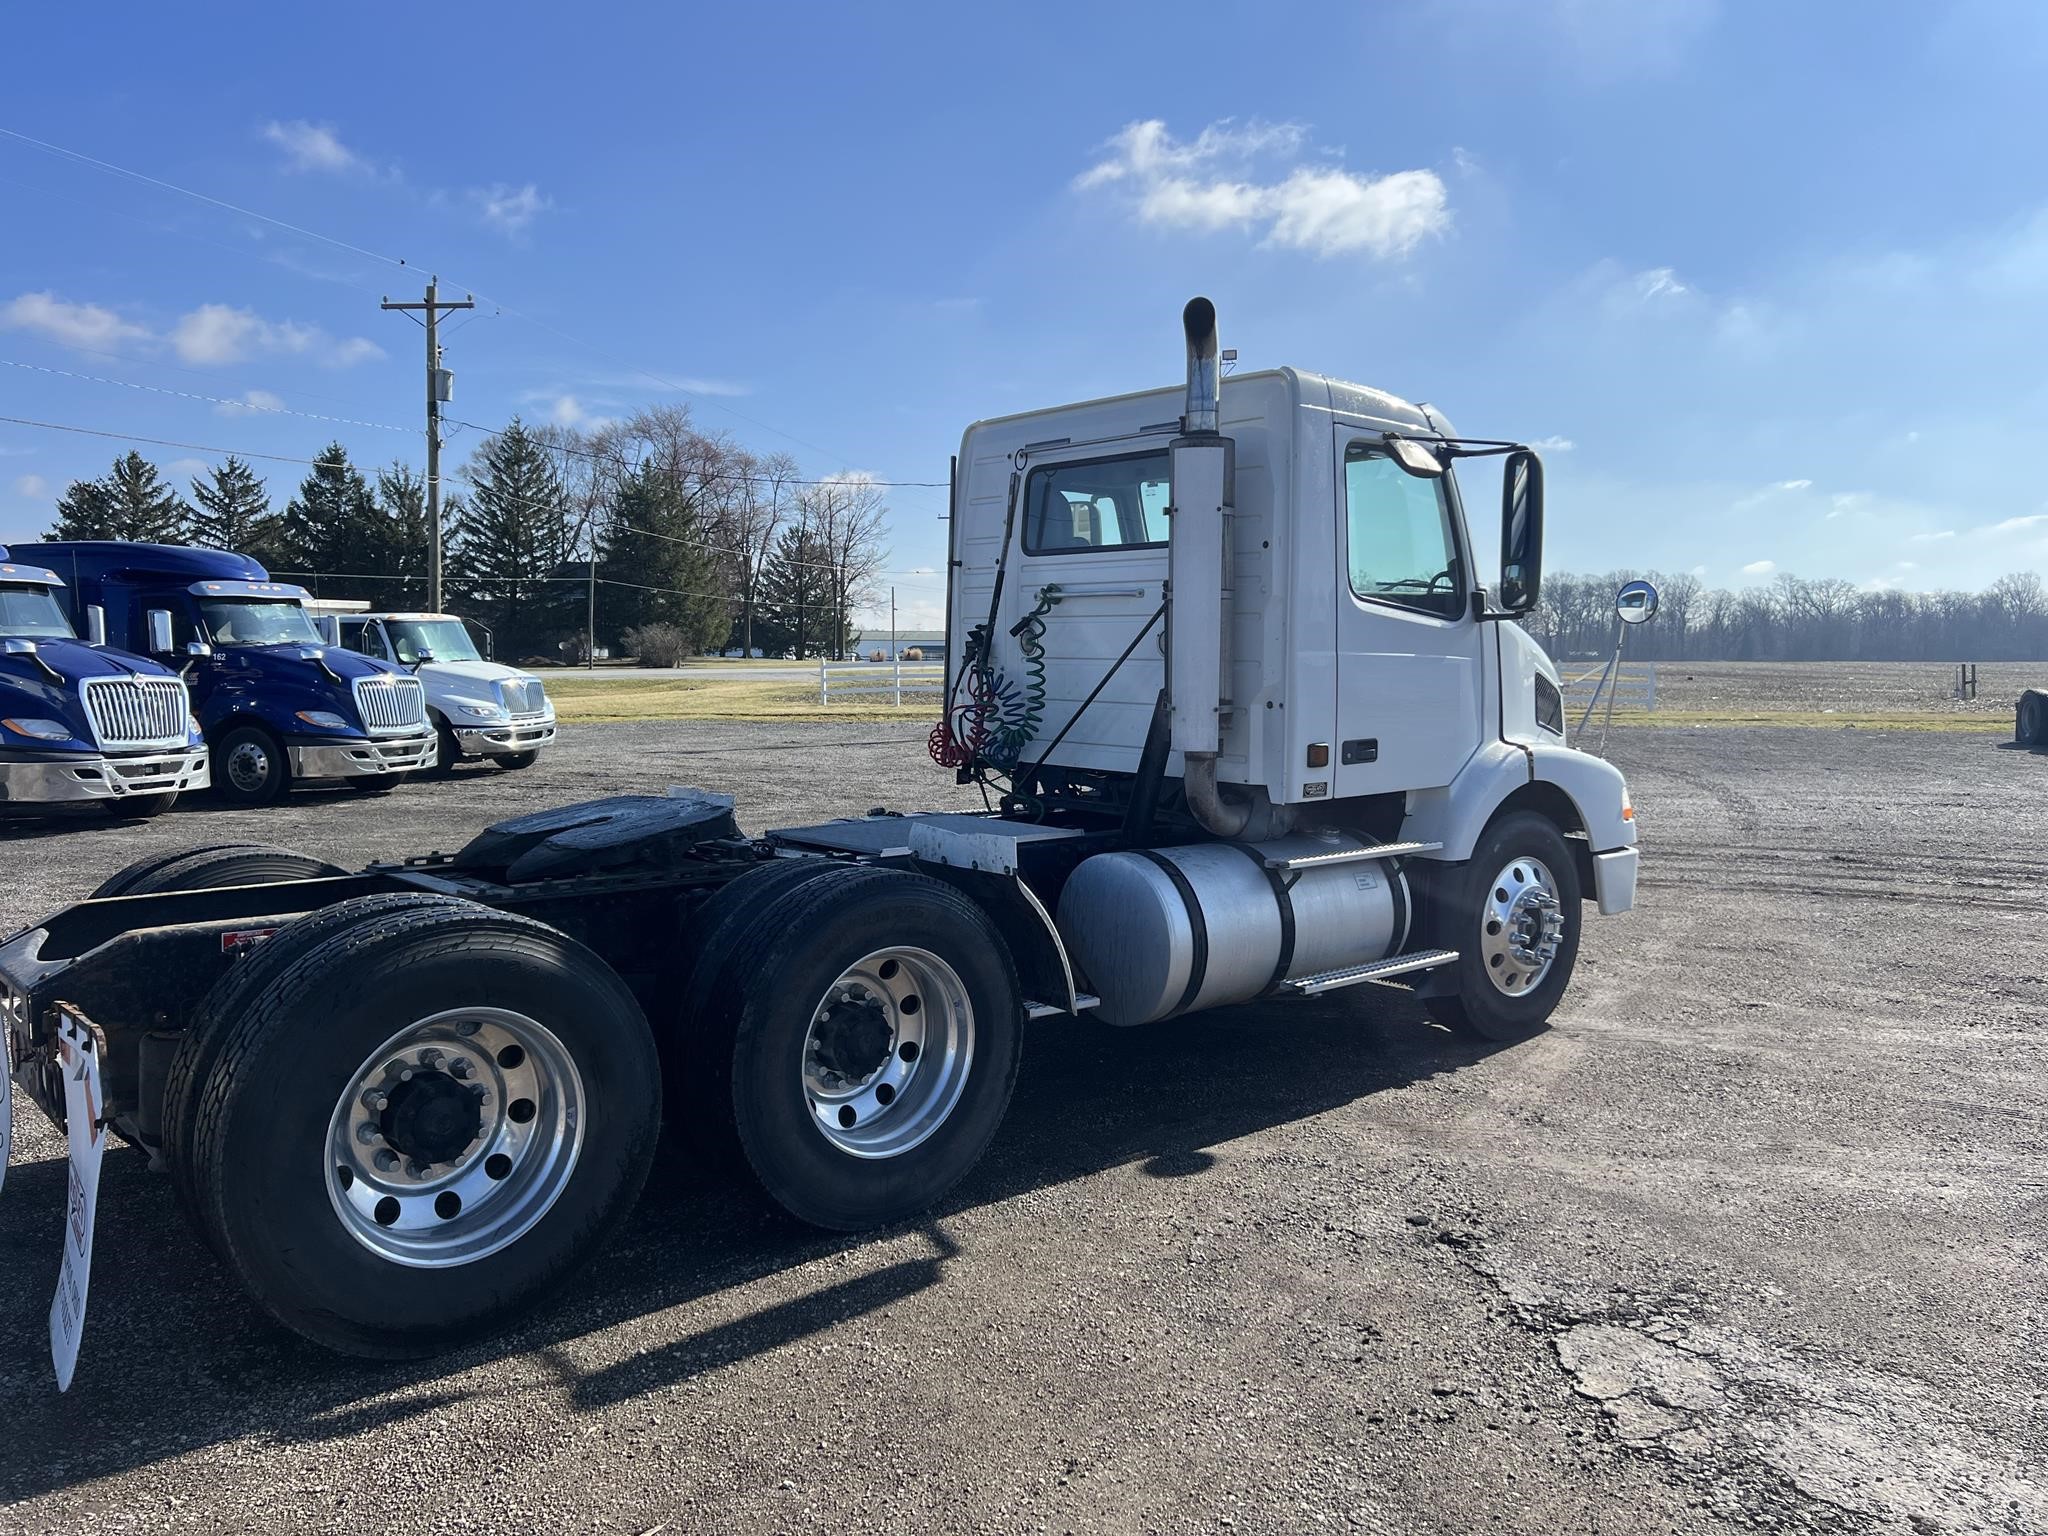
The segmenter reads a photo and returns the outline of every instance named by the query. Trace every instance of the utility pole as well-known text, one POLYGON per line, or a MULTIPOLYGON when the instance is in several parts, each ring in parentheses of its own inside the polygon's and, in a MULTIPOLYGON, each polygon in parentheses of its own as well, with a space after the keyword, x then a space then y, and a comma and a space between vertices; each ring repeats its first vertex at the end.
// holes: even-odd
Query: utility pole
POLYGON ((440 406, 452 395, 452 377, 442 368, 437 326, 441 311, 475 308, 473 294, 460 301, 439 301, 437 277, 430 277, 422 302, 394 302, 385 297, 379 306, 384 310, 423 311, 426 342, 426 373, 427 457, 426 480, 429 527, 428 571, 430 612, 443 612, 443 545, 439 462, 440 446, 440 406))

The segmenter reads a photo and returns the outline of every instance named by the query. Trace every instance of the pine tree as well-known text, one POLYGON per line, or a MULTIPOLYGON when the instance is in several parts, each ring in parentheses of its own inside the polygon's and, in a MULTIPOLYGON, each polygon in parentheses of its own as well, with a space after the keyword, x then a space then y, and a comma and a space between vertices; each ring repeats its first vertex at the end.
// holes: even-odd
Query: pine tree
POLYGON ((277 560, 278 519, 271 513, 266 485, 245 461, 231 455, 204 478, 195 477, 192 482, 194 507, 188 532, 192 544, 246 554, 267 566, 277 560))
POLYGON ((826 548, 805 524, 797 523, 783 530, 763 572, 761 605, 755 620, 755 641, 765 652, 788 650, 799 660, 830 648, 833 627, 830 572, 826 548))
POLYGON ((570 542, 568 498, 560 476, 547 449, 515 417, 506 430, 496 434, 465 470, 471 487, 453 541, 453 562, 465 600, 493 631, 500 651, 510 657, 550 646, 553 629, 582 627, 565 623, 561 610, 562 593, 553 593, 547 580, 567 556, 570 542))
POLYGON ((66 539, 107 539, 172 543, 185 541, 193 514, 191 508, 162 480, 154 464, 132 451, 116 460, 108 476, 98 481, 74 481, 57 504, 58 517, 51 536, 66 539))
POLYGON ((56 504, 56 520, 48 535, 51 540, 98 540, 118 537, 115 527, 113 496, 103 480, 76 480, 71 483, 56 504))
POLYGON ((384 519, 362 474, 350 463, 345 449, 337 441, 324 449, 282 515, 277 540, 283 573, 295 579, 304 579, 318 592, 323 576, 336 591, 364 573, 372 573, 385 556, 384 519))
POLYGON ((731 607, 719 589, 705 514, 697 498, 685 493, 675 480, 649 462, 619 487, 611 508, 601 558, 600 631, 615 636, 632 627, 658 622, 673 624, 683 632, 687 654, 697 654, 723 643, 731 628, 731 607))
POLYGON ((177 543, 186 541, 193 514, 191 508, 163 481, 155 465, 133 450, 116 460, 107 484, 113 499, 116 525, 126 530, 118 536, 144 542, 177 543))
MULTIPOLYGON (((376 582, 372 598, 381 607, 423 607, 430 599, 428 560, 429 530, 424 477, 399 460, 377 473, 376 500, 381 519, 376 564, 363 569, 386 579, 376 582)), ((459 513, 461 503, 444 504, 444 550, 452 541, 450 512, 459 513)))

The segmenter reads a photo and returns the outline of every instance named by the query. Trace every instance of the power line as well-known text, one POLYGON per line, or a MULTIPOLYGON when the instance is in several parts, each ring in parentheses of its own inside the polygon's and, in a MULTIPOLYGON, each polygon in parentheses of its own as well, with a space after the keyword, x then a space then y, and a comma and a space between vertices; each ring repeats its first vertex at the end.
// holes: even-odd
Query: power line
POLYGON ((60 146, 5 127, 0 127, 0 134, 52 154, 88 165, 107 173, 127 178, 203 202, 287 231, 346 250, 354 254, 400 267, 408 266, 404 259, 388 256, 191 189, 60 146))
MULTIPOLYGON (((746 481, 760 484, 873 486, 887 488, 947 488, 948 482, 898 481, 846 475, 810 478, 700 469, 693 472, 698 479, 746 481)), ((635 472, 640 466, 614 453, 609 454, 559 443, 552 443, 534 438, 547 450, 612 464, 624 471, 635 472)), ((510 429, 493 429, 459 418, 449 417, 450 423, 493 437, 503 437, 510 429)))
MULTIPOLYGON (((178 194, 371 259, 402 268, 411 268, 407 259, 387 255, 128 168, 1 126, 0 135, 105 172, 178 194)), ((846 462, 851 459, 751 416, 708 394, 694 390, 512 306, 477 289, 471 289, 501 313, 522 319, 602 358, 641 375, 662 386, 820 454, 846 462)), ((937 482, 891 482, 898 485, 937 489, 942 485, 937 482)))
POLYGON ((301 411, 287 407, 259 404, 244 400, 233 400, 142 383, 87 375, 29 362, 0 358, 0 365, 86 382, 147 392, 251 412, 288 415, 321 422, 369 428, 416 435, 417 430, 381 423, 301 411))
POLYGON ((193 451, 228 455, 239 458, 264 460, 312 466, 319 462, 312 459, 156 438, 129 433, 102 430, 4 415, 0 415, 0 423, 78 434, 119 441, 185 449, 193 451))

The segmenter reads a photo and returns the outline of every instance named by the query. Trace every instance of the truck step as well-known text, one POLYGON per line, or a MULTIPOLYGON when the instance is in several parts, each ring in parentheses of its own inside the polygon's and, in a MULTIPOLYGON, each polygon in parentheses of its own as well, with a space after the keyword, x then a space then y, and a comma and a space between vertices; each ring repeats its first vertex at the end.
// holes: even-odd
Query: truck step
POLYGON ((1456 961, 1460 957, 1456 950, 1436 949, 1391 957, 1365 965, 1316 974, 1291 981, 1285 984, 1300 995, 1311 996, 1366 982, 1377 981, 1412 972, 1436 968, 1456 961))
POLYGON ((1406 841, 1368 847, 1286 857, 1268 857, 1265 862, 1268 868, 1282 870, 1299 870, 1356 861, 1384 859, 1439 850, 1444 846, 1440 841, 1406 841))

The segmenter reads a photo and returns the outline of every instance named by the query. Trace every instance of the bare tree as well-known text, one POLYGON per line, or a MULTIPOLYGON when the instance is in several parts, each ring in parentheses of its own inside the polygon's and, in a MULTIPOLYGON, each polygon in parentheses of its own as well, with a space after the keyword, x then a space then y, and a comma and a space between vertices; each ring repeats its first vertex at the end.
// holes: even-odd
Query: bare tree
POLYGON ((832 632, 832 652, 837 659, 845 659, 851 606, 874 595, 875 581, 888 555, 881 541, 887 513, 881 488, 866 475, 846 473, 804 488, 805 517, 828 568, 832 632))

